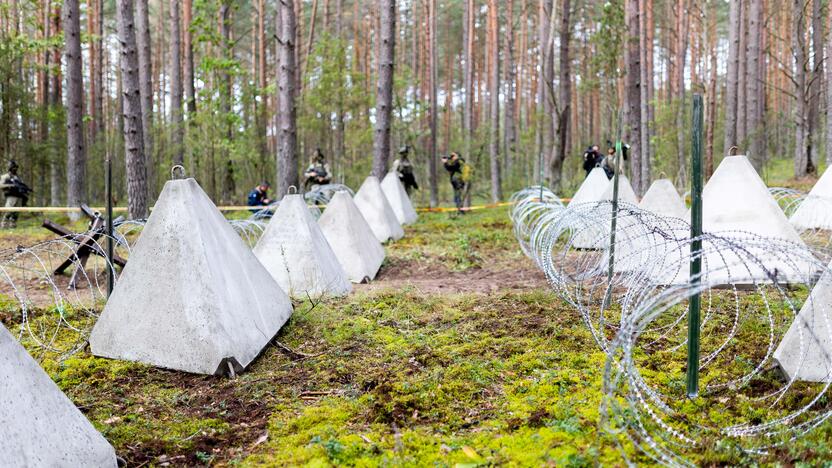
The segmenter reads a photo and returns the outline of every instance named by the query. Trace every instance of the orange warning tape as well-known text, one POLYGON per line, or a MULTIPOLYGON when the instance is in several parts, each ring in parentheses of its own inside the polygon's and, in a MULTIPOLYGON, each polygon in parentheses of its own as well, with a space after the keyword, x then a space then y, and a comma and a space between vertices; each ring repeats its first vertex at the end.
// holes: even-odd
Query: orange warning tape
MULTIPOLYGON (((57 213, 80 212, 80 208, 74 207, 4 207, 0 206, 0 213, 5 212, 57 213)), ((503 202, 473 206, 463 208, 463 211, 470 211, 507 206, 512 205, 512 202, 503 202)), ((218 206, 219 211, 243 211, 264 209, 266 207, 236 206, 218 206)), ((416 208, 416 212, 446 212, 457 211, 456 207, 424 207, 420 208, 416 208)), ((113 212, 126 212, 128 207, 112 207, 113 212)), ((94 211, 103 212, 107 209, 104 207, 89 207, 94 211)), ((571 198, 562 198, 561 202, 569 202, 571 198)), ((308 205, 320 207, 325 209, 326 205, 308 205)), ((152 206, 149 210, 153 210, 152 206)))

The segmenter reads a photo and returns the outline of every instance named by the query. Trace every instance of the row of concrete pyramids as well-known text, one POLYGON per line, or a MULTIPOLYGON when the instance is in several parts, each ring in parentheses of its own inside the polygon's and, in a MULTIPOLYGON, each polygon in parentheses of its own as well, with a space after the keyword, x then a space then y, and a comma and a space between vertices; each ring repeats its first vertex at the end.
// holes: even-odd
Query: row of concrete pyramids
MULTIPOLYGON (((703 190, 703 228, 706 232, 725 233, 740 240, 744 233, 787 241, 805 247, 795 228, 808 229, 832 229, 832 171, 827 170, 791 218, 787 218, 747 158, 743 156, 725 157, 703 190)), ((816 284, 772 356, 789 379, 816 382, 832 382, 832 328, 828 322, 832 311, 832 276, 826 271, 816 284)), ((653 183, 639 204, 639 208, 664 216, 689 219, 690 213, 672 183, 663 179, 653 183)), ((583 203, 611 199, 611 184, 605 182, 604 174, 596 169, 589 176, 574 198, 583 203)), ((804 258, 788 259, 779 256, 770 259, 766 269, 778 271, 787 282, 792 278, 806 278, 813 268, 804 258)), ((709 283, 729 282, 729 270, 741 262, 723 250, 706 258, 704 262, 722 266, 715 272, 710 272, 709 283)), ((625 176, 619 179, 620 200, 635 203, 633 190, 625 176)), ((767 276, 760 269, 752 267, 748 280, 767 281, 767 276)), ((688 281, 683 269, 674 282, 688 281)))
MULTIPOLYGON (((804 243, 756 171, 745 156, 725 157, 703 189, 703 232, 720 233, 726 237, 740 241, 755 236, 788 241, 805 248, 804 243)), ((669 180, 658 180, 651 185, 638 207, 660 215, 690 219, 689 211, 669 180)), ((612 200, 612 181, 607 181, 602 170, 597 168, 591 172, 570 203, 586 203, 612 200)), ((723 276, 726 284, 732 280, 728 276, 733 268, 736 272, 740 259, 724 258, 724 253, 716 252, 703 260, 711 266, 709 280, 718 283, 718 276, 723 276)), ((779 259, 766 266, 772 271, 776 269, 782 278, 805 277, 806 263, 779 259)), ((633 204, 638 201, 628 179, 623 175, 619 180, 619 200, 633 204)), ((583 236, 576 248, 603 248, 603 241, 596 237, 583 236)), ((747 281, 768 279, 766 273, 759 268, 751 267, 752 271, 744 273, 747 281)), ((673 282, 687 281, 686 273, 675 275, 673 282)))
POLYGON ((832 230, 832 167, 828 167, 822 176, 815 184, 807 196, 799 205, 790 218, 790 223, 798 229, 813 229, 832 230))
MULTIPOLYGON (((90 336, 91 351, 98 356, 136 361, 171 369, 208 374, 242 371, 261 352, 293 313, 289 295, 344 295, 351 290, 350 282, 374 278, 385 256, 381 242, 403 237, 401 222, 411 223, 417 215, 397 176, 389 174, 381 184, 376 177, 368 177, 354 199, 346 192, 336 192, 320 220, 314 221, 301 195, 286 195, 257 245, 250 251, 194 179, 167 181, 116 287, 90 336)), ((7 330, 0 324, 0 419, 0 449, 4 466, 116 466, 115 451, 7 330)))
POLYGON ((205 374, 239 372, 246 368, 276 334, 292 313, 290 298, 300 299, 344 296, 352 290, 351 282, 369 281, 375 277, 385 257, 382 242, 402 238, 403 230, 393 206, 397 206, 404 222, 415 221, 415 211, 397 177, 390 173, 382 184, 376 177, 367 177, 353 199, 347 192, 336 192, 318 222, 314 219, 301 195, 285 195, 256 246, 250 251, 194 179, 168 181, 133 251, 129 262, 90 336, 91 349, 95 355, 141 362, 172 369, 205 374))

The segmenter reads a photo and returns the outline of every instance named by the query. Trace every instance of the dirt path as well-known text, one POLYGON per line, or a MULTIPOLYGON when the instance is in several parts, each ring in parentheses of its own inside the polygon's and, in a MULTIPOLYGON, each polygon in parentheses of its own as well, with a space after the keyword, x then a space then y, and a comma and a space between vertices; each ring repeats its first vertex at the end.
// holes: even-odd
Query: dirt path
POLYGON ((492 266, 472 268, 462 271, 453 271, 438 265, 422 265, 417 262, 399 262, 394 265, 383 267, 374 281, 368 284, 354 285, 356 291, 374 291, 412 287, 422 292, 431 294, 474 293, 486 294, 501 291, 522 291, 548 287, 545 276, 527 258, 509 264, 497 264, 492 266))

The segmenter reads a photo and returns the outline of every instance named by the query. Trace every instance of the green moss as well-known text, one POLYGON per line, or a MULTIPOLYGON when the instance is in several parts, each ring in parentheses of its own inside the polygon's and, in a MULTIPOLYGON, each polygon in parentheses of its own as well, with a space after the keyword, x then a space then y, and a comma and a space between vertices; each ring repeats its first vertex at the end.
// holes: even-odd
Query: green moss
MULTIPOLYGON (((60 386, 131 465, 157 465, 163 455, 180 465, 437 466, 557 466, 624 465, 621 449, 635 463, 652 464, 623 437, 609 434, 601 427, 602 384, 605 360, 576 310, 545 287, 534 291, 501 291, 491 294, 425 294, 411 288, 355 293, 347 298, 299 303, 276 339, 301 355, 270 346, 237 380, 191 375, 90 356, 83 346, 85 336, 64 327, 55 335, 55 317, 62 316, 80 330, 89 330, 92 318, 83 310, 38 309, 29 325, 39 339, 49 338, 58 350, 78 349, 77 353, 44 352, 26 332, 22 339, 60 386)), ((492 209, 453 218, 446 213, 424 213, 403 239, 388 246, 388 267, 424 268, 440 277, 448 271, 512 268, 527 261, 517 247, 504 209, 492 209)), ((832 459, 832 426, 826 423, 807 436, 761 457, 745 454, 734 444, 714 441, 703 431, 705 450, 692 452, 693 462, 704 465, 791 464, 832 459)), ((768 317, 756 314, 762 299, 751 296, 740 300, 743 319, 735 340, 700 377, 703 388, 750 369, 768 337, 768 317)), ((725 425, 772 418, 780 412, 736 393, 729 397, 669 400, 678 417, 672 424, 725 425)), ((634 357, 646 380, 671 395, 684 395, 685 347, 658 346, 661 351, 639 347, 634 357)), ((702 331, 702 350, 714 349, 732 324, 736 301, 728 291, 718 291, 706 297, 714 312, 702 331)), ((780 407, 796 407, 809 401, 818 387, 796 383, 780 407)), ((644 341, 660 339, 659 325, 669 326, 686 305, 682 303, 656 321, 657 328, 644 334, 644 341)), ((787 309, 774 293, 768 299, 778 315, 778 326, 787 326, 787 309)), ((761 386, 777 387, 779 380, 768 370, 758 381, 761 386)), ((792 291, 798 303, 808 291, 792 291)))
POLYGON ((59 365, 58 372, 54 379, 62 389, 70 389, 82 385, 88 386, 93 385, 106 384, 133 371, 145 368, 145 366, 131 362, 98 358, 86 355, 80 355, 69 358, 59 365))

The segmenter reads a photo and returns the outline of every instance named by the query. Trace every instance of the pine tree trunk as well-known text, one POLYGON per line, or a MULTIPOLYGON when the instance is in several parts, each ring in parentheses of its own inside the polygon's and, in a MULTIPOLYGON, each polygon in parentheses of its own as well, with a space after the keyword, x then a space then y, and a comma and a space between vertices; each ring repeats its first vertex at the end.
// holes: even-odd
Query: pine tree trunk
POLYGON ((96 77, 97 73, 97 53, 98 43, 97 39, 96 12, 98 0, 87 0, 86 16, 87 20, 88 50, 88 69, 89 73, 88 77, 89 95, 88 111, 89 115, 88 130, 89 139, 87 140, 91 147, 97 139, 98 121, 100 118, 99 110, 96 105, 100 91, 97 87, 96 77))
POLYGON ((746 75, 746 122, 745 126, 749 143, 749 149, 748 154, 753 165, 759 173, 762 169, 766 157, 762 152, 763 145, 761 143, 765 137, 762 133, 763 107, 761 100, 761 83, 764 72, 763 67, 763 55, 760 47, 762 32, 762 0, 750 0, 748 12, 748 39, 746 75))
POLYGON ((571 0, 562 0, 561 23, 559 41, 560 45, 559 58, 559 81, 557 106, 554 110, 556 131, 556 139, 554 147, 554 153, 550 159, 551 188, 557 193, 561 188, 562 168, 567 155, 570 126, 570 118, 572 98, 571 61, 571 0))
POLYGON ((171 131, 172 159, 174 164, 184 165, 183 131, 182 98, 183 91, 182 90, 180 40, 181 33, 180 12, 180 4, 179 0, 170 0, 170 77, 171 92, 170 96, 171 106, 171 131))
POLYGON ((387 171, 391 141, 391 125, 394 65, 396 17, 396 0, 379 0, 380 30, 378 36, 378 79, 374 136, 373 145, 374 150, 373 159, 373 175, 380 178, 384 177, 387 171))
MULTIPOLYGON (((227 145, 223 148, 224 170, 221 199, 225 202, 230 202, 235 190, 234 169, 233 160, 230 154, 230 148, 233 144, 234 136, 231 104, 233 96, 232 76, 226 68, 221 72, 222 88, 220 92, 220 110, 222 114, 222 119, 225 123, 225 138, 227 145)), ((220 6, 220 36, 222 40, 222 58, 229 61, 233 61, 233 42, 231 36, 231 6, 232 0, 224 0, 220 6)))
POLYGON ((336 0, 335 34, 339 44, 338 51, 340 55, 339 62, 339 72, 338 77, 339 89, 336 102, 335 143, 334 157, 341 165, 344 160, 345 156, 345 144, 344 91, 343 80, 344 68, 346 64, 346 54, 347 50, 343 41, 343 0, 336 0))
MULTIPOLYGON (((49 141, 49 113, 51 92, 49 86, 49 74, 50 50, 44 49, 40 61, 43 66, 40 71, 39 80, 39 96, 40 114, 39 141, 44 147, 48 147, 49 141)), ((39 203, 44 204, 52 201, 46 198, 46 191, 45 189, 48 185, 47 175, 51 166, 51 151, 46 153, 46 159, 42 161, 43 167, 41 184, 44 189, 39 191, 39 203)), ((50 10, 48 4, 41 4, 42 8, 39 12, 39 21, 41 24, 42 32, 41 39, 46 39, 50 37, 50 33, 49 29, 50 25, 49 14, 50 10)), ((50 191, 54 191, 54 187, 50 187, 50 191)))
POLYGON ((438 130, 437 126, 438 112, 439 112, 437 98, 438 75, 436 25, 436 0, 428 0, 428 26, 429 42, 428 46, 429 62, 429 123, 430 131, 428 149, 428 172, 430 195, 430 206, 434 207, 438 205, 437 161, 437 136, 438 130))
MULTIPOLYGON (((654 9, 655 5, 653 0, 646 0, 646 10, 644 13, 646 16, 646 39, 647 43, 646 48, 646 53, 647 57, 646 66, 649 71, 649 79, 646 84, 647 86, 648 114, 647 118, 649 123, 655 122, 655 108, 654 104, 655 96, 655 87, 653 78, 655 69, 654 64, 654 40, 655 32, 654 9)), ((655 133, 655 128, 650 127, 648 137, 652 137, 655 133)), ((652 158, 654 149, 650 147, 650 155, 652 158)))
POLYGON ((104 82, 104 49, 103 45, 104 31, 103 27, 104 23, 103 16, 104 0, 95 0, 95 13, 96 19, 95 24, 96 38, 95 42, 96 46, 96 54, 95 58, 96 66, 96 72, 93 79, 93 86, 96 95, 93 104, 97 118, 95 121, 96 131, 97 134, 103 134, 106 142, 106 124, 104 110, 105 93, 103 88, 104 82))
POLYGON ((512 175, 514 154, 516 146, 516 80, 517 72, 515 62, 514 29, 514 0, 507 0, 506 5, 505 50, 504 80, 505 84, 505 119, 504 140, 503 177, 510 180, 512 175))
POLYGON ((625 22, 627 29, 624 46, 625 76, 625 109, 624 116, 625 138, 630 147, 629 153, 631 180, 634 190, 641 191, 641 163, 642 153, 640 148, 641 140, 640 130, 641 126, 641 105, 640 78, 641 56, 639 42, 640 21, 639 16, 639 0, 625 0, 625 22))
MULTIPOLYGON (((825 144, 826 154, 826 163, 827 167, 832 167, 832 65, 827 64, 826 69, 826 121, 826 140, 825 144)), ((832 23, 830 24, 827 33, 825 49, 827 57, 832 57, 832 23)), ((827 13, 829 20, 832 21, 832 2, 829 2, 829 10, 827 13)))
POLYGON ((647 11, 650 6, 647 0, 640 0, 640 28, 639 39, 641 55, 640 80, 640 146, 642 154, 641 161, 640 185, 635 192, 640 196, 644 195, 650 184, 651 172, 651 160, 652 152, 650 146, 650 135, 649 88, 648 83, 652 81, 653 71, 650 67, 651 62, 648 58, 648 32, 647 11))
POLYGON ((141 97, 141 112, 143 153, 147 163, 147 182, 148 188, 152 193, 155 189, 155 163, 152 132, 153 96, 151 47, 148 0, 135 0, 135 12, 136 44, 138 48, 139 72, 139 82, 141 97))
POLYGON ((269 97, 265 90, 267 86, 267 76, 266 69, 267 65, 266 54, 265 18, 266 14, 264 0, 258 0, 257 5, 257 72, 258 80, 257 89, 257 94, 261 99, 261 101, 254 100, 258 145, 260 156, 260 170, 258 175, 261 179, 266 177, 267 158, 269 152, 267 135, 268 119, 269 97))
POLYGON ((538 99, 537 126, 538 139, 537 144, 538 161, 535 168, 543 174, 543 179, 551 183, 551 169, 549 165, 550 157, 553 147, 553 121, 552 116, 555 110, 552 102, 554 97, 553 80, 554 69, 553 60, 553 42, 550 37, 554 26, 554 9, 552 0, 540 0, 538 17, 539 39, 539 62, 538 66, 539 74, 537 88, 538 99))
MULTIPOLYGON (((684 0, 678 0, 679 30, 677 30, 677 38, 675 58, 676 64, 675 72, 676 88, 676 129, 685 129, 685 119, 688 114, 686 106, 686 95, 684 75, 687 55, 690 18, 688 11, 688 2, 684 0)), ((686 133, 682 131, 676 131, 677 141, 677 159, 678 169, 677 180, 682 184, 687 180, 686 165, 686 133)), ((641 184, 647 181, 640 181, 638 185, 642 189, 636 189, 638 193, 642 193, 647 188, 641 184)), ((645 158, 642 156, 642 165, 645 158)))
POLYGON ((807 55, 805 47, 805 29, 804 0, 793 0, 793 9, 792 46, 795 65, 793 80, 794 80, 796 100, 794 111, 795 133, 794 174, 796 178, 805 177, 810 171, 811 162, 808 151, 808 91, 806 83, 806 71, 807 55))
POLYGON ((183 72, 184 90, 185 99, 188 113, 192 115, 196 112, 196 99, 194 81, 194 63, 191 27, 192 17, 192 4, 193 0, 183 0, 183 24, 184 32, 183 37, 184 45, 183 49, 184 55, 184 68, 183 72))
POLYGON ((704 174, 705 180, 709 179, 713 172, 714 168, 714 154, 715 126, 717 111, 716 107, 717 97, 717 82, 718 78, 717 69, 717 52, 716 48, 717 40, 717 15, 715 9, 712 8, 708 10, 708 27, 707 31, 708 39, 708 49, 710 53, 710 74, 707 92, 707 105, 706 140, 704 162, 704 174))
POLYGON ((473 127, 473 115, 474 95, 473 82, 474 60, 474 51, 473 49, 475 30, 474 31, 475 0, 465 0, 465 4, 463 24, 463 45, 464 49, 463 82, 465 101, 463 111, 463 120, 462 124, 464 143, 464 157, 471 158, 473 127))
POLYGON ((740 55, 738 65, 737 109, 737 125, 736 136, 737 144, 741 149, 744 154, 746 150, 747 138, 747 91, 748 87, 746 70, 748 63, 748 27, 747 22, 748 18, 747 1, 740 2, 739 43, 739 49, 740 55))
POLYGON ((134 219, 146 218, 148 211, 148 195, 146 161, 143 144, 142 127, 142 110, 139 71, 139 63, 136 39, 133 4, 133 0, 117 0, 118 33, 121 46, 121 71, 123 118, 123 129, 127 179, 128 209, 130 217, 134 219))
POLYGON ((728 57, 725 99, 725 126, 724 149, 726 152, 733 146, 738 146, 737 133, 738 77, 740 54, 739 56, 740 38, 741 5, 739 1, 731 1, 729 5, 729 53, 728 57))
MULTIPOLYGON (((50 187, 50 202, 53 207, 61 204, 62 194, 62 156, 63 152, 61 146, 56 144, 56 137, 59 133, 58 119, 50 118, 52 140, 53 144, 50 153, 50 165, 49 169, 50 187)), ((51 58, 50 62, 53 70, 49 87, 49 104, 52 111, 57 111, 62 104, 62 89, 61 56, 62 52, 60 47, 54 46, 51 50, 51 58)), ((52 39, 61 33, 61 6, 55 6, 54 10, 50 10, 51 21, 50 28, 52 39)))
POLYGON ((502 199, 502 179, 499 150, 500 146, 500 137, 499 133, 500 121, 499 91, 500 87, 499 58, 500 54, 499 47, 499 18, 496 0, 488 0, 488 19, 490 24, 489 33, 491 37, 490 64, 490 85, 489 94, 490 116, 489 149, 491 184, 491 199, 494 204, 502 199))
MULTIPOLYGON (((821 0, 812 0, 812 32, 811 36, 812 44, 812 68, 809 94, 808 125, 808 139, 810 164, 809 166, 811 173, 817 172, 819 157, 820 131, 820 103, 822 99, 824 58, 823 53, 823 37, 822 4, 821 0)), ((755 0, 760 2, 763 0, 755 0)))
POLYGON ((298 168, 295 94, 296 90, 295 52, 296 44, 296 28, 294 0, 278 0, 278 59, 279 63, 277 76, 278 92, 278 123, 279 133, 277 157, 277 197, 281 198, 288 190, 290 186, 298 187, 298 168))
MULTIPOLYGON (((67 161, 67 206, 75 207, 87 201, 86 196, 85 174, 86 170, 86 153, 84 137, 83 112, 83 87, 81 38, 80 21, 80 9, 78 0, 64 0, 63 9, 63 17, 65 44, 67 103, 66 101, 67 161)), ((80 216, 75 212, 71 212, 70 219, 77 220, 80 216)))

